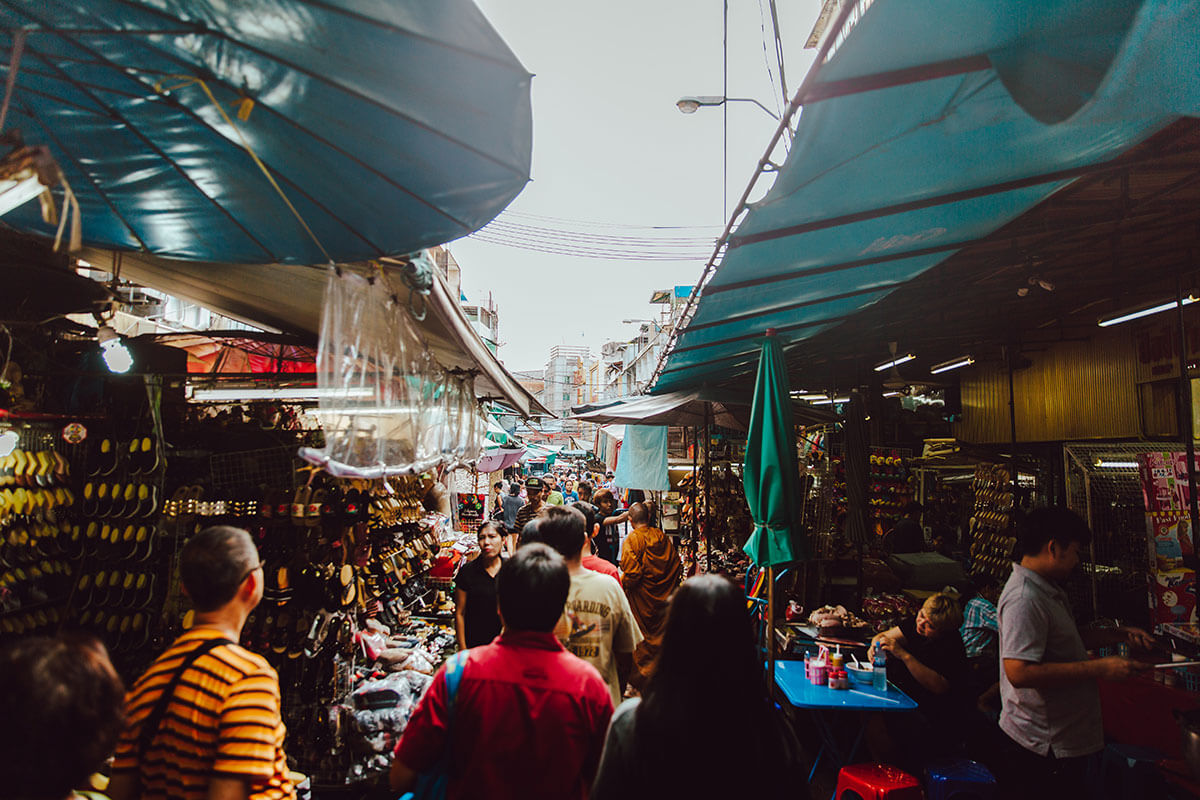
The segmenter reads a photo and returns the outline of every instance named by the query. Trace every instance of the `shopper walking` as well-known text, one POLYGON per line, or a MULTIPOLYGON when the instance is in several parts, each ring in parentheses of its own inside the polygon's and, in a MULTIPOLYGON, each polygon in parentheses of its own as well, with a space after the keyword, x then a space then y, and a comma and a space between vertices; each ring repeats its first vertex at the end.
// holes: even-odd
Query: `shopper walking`
POLYGON ((649 676, 661 640, 666 618, 667 602, 682 578, 683 570, 678 551, 673 541, 660 530, 649 525, 649 512, 644 504, 636 503, 629 509, 629 517, 633 530, 624 543, 621 561, 622 583, 644 638, 634 652, 636 672, 632 679, 633 686, 640 689, 649 676))
POLYGON ((518 514, 525 502, 520 496, 521 488, 519 481, 514 480, 511 484, 508 492, 502 500, 502 521, 506 538, 507 548, 510 554, 515 551, 516 543, 516 537, 520 534, 520 529, 517 525, 518 514))
POLYGON ((537 477, 530 477, 525 481, 527 500, 521 507, 516 516, 514 530, 509 532, 509 554, 515 553, 519 544, 516 540, 530 520, 534 518, 544 506, 542 492, 545 484, 537 477))
POLYGON ((503 513, 503 499, 506 495, 505 488, 505 482, 499 481, 493 485, 493 489, 490 501, 490 511, 488 518, 493 519, 501 517, 503 513))
POLYGON ((564 497, 562 493, 558 488, 558 480, 553 474, 548 474, 543 477, 545 501, 547 505, 564 505, 564 497))
POLYGON ((1147 667, 1119 655, 1089 661, 1087 648, 1124 641, 1137 646, 1153 647, 1153 638, 1137 627, 1085 632, 1081 637, 1060 582, 1067 580, 1079 561, 1080 550, 1090 542, 1091 533, 1083 519, 1066 508, 1050 507, 1033 510, 1023 521, 1018 536, 1021 559, 1015 565, 998 602, 1002 708, 1000 719, 1005 749, 995 765, 1003 788, 1010 794, 1024 798, 1100 796, 1096 782, 1096 755, 1105 747, 1097 679, 1122 680, 1147 667))
POLYGON ((686 581, 672 597, 657 667, 640 699, 626 700, 613 715, 600 768, 591 795, 592 800, 661 800, 676 797, 692 800, 763 797, 807 797, 806 773, 795 736, 769 697, 743 592, 726 578, 707 574, 686 581), (720 686, 721 702, 697 702, 697 698, 709 697, 720 686))
POLYGON ((478 532, 479 555, 460 569, 455 580, 455 626, 459 649, 463 650, 489 643, 501 633, 501 625, 497 609, 496 576, 502 564, 502 553, 504 537, 497 522, 489 521, 481 526, 478 532))
POLYGON ((0 708, 4 708, 4 720, 0 730, 0 798, 16 800, 62 800, 73 796, 75 790, 88 788, 87 779, 102 768, 113 750, 123 726, 123 686, 102 644, 93 638, 68 636, 60 638, 36 637, 8 641, 0 651, 0 708))
POLYGON ((295 797, 282 747, 285 731, 280 715, 280 694, 277 675, 265 659, 237 645, 246 619, 263 597, 263 564, 247 531, 220 525, 203 530, 185 544, 180 559, 180 578, 196 610, 194 627, 176 639, 136 682, 126 702, 128 722, 118 744, 108 791, 113 800, 161 798, 200 800, 207 798, 259 798, 263 800, 295 797))
POLYGON ((566 561, 571 579, 571 586, 565 609, 566 628, 559 636, 567 650, 596 667, 610 689, 614 705, 620 703, 632 668, 632 653, 642 637, 626 597, 618 581, 612 577, 584 567, 582 560, 587 541, 585 519, 582 513, 570 507, 552 507, 545 510, 540 518, 539 533, 543 541, 562 555, 566 561))
POLYGON ((621 544, 619 526, 629 519, 628 512, 617 513, 617 501, 612 491, 606 488, 595 491, 594 502, 598 510, 596 522, 601 526, 594 539, 595 553, 615 566, 619 564, 619 560, 621 544))
POLYGON ((451 748, 447 797, 516 800, 586 798, 597 767, 612 707, 609 690, 595 668, 566 651, 553 634, 570 591, 570 575, 563 557, 542 543, 524 544, 499 570, 497 588, 504 633, 494 642, 457 655, 440 670, 414 712, 396 749, 390 776, 391 789, 402 793, 414 787, 419 773, 431 771, 447 748, 451 748), (446 668, 459 668, 457 690, 448 698, 446 668))

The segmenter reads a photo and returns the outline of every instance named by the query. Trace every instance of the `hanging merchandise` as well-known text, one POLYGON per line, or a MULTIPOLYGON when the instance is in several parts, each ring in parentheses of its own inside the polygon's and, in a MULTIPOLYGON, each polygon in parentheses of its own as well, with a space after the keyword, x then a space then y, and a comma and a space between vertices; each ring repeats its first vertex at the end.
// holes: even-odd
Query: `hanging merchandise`
MULTIPOLYGON (((424 472, 438 465, 466 466, 477 460, 482 450, 486 423, 475 397, 473 373, 442 368, 432 357, 413 316, 412 299, 421 295, 413 290, 408 303, 401 302, 392 280, 400 280, 381 270, 366 276, 350 269, 336 268, 330 270, 326 288, 317 366, 320 413, 327 440, 323 448, 302 448, 300 456, 339 477, 373 479, 389 475, 424 472)), ((413 262, 420 269, 431 269, 423 258, 413 262)))
POLYGON ((972 572, 976 575, 985 575, 1001 582, 1006 580, 1011 570, 1016 543, 1011 517, 1014 506, 1012 472, 1007 466, 980 464, 976 469, 973 486, 975 493, 975 504, 974 515, 971 520, 971 540, 972 572))

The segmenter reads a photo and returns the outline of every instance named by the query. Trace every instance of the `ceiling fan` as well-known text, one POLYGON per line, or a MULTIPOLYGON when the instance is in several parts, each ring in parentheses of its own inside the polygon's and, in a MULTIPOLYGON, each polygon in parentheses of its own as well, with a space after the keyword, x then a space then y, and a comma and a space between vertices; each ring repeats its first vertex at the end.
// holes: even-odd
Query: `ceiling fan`
POLYGON ((888 343, 891 356, 890 365, 887 376, 882 383, 884 389, 898 392, 904 395, 918 395, 930 389, 946 388, 947 384, 927 379, 916 381, 910 381, 902 376, 899 369, 898 342, 892 341, 888 343))

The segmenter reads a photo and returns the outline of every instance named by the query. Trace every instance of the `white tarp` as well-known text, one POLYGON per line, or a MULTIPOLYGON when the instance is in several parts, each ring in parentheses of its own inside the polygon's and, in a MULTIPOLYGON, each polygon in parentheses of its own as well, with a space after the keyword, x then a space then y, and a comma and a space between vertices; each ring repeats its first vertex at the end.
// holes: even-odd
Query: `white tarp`
POLYGON ((618 457, 614 480, 615 485, 623 488, 650 491, 669 491, 670 485, 667 469, 667 448, 668 430, 666 426, 632 425, 626 428, 625 436, 618 457))

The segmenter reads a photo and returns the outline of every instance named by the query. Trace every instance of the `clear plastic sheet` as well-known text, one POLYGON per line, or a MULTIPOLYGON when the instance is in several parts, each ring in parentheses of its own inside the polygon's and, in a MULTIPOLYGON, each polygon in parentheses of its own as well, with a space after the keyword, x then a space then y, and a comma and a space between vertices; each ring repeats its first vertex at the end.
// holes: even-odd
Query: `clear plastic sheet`
POLYGON ((469 372, 445 369, 432 358, 406 303, 400 302, 385 273, 365 276, 349 269, 330 270, 325 295, 317 365, 320 413, 327 441, 323 449, 302 448, 301 456, 340 477, 377 478, 392 474, 426 471, 440 464, 456 467, 472 465, 482 453, 486 424, 474 392, 474 376, 469 372))

